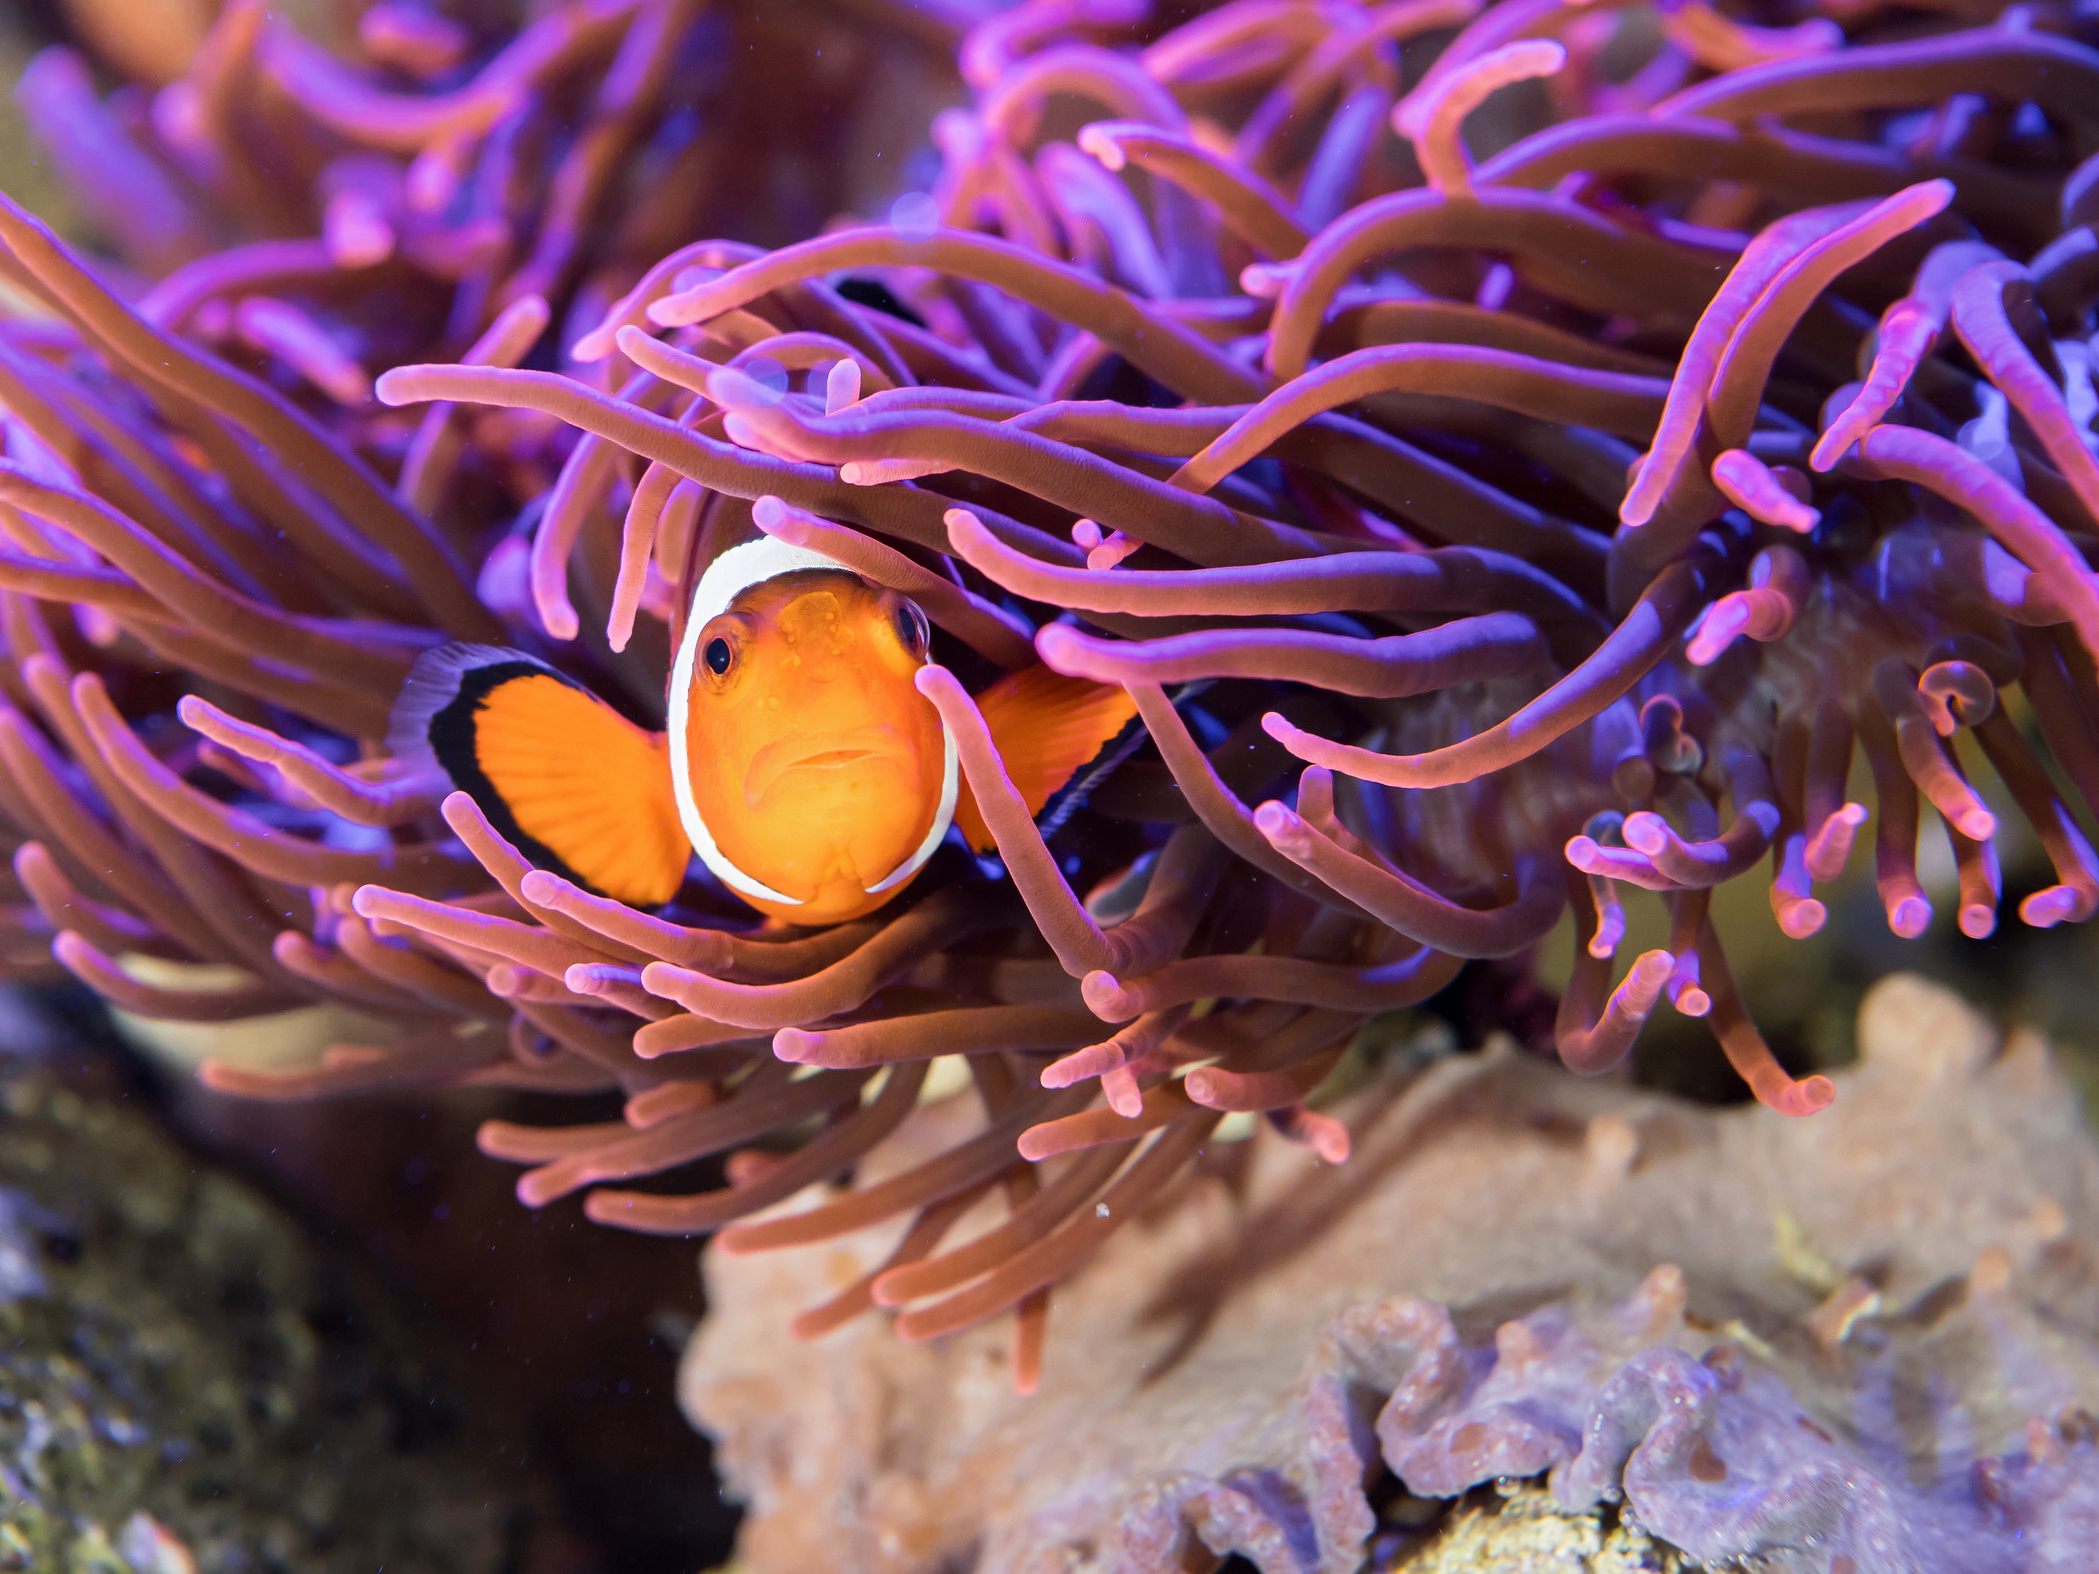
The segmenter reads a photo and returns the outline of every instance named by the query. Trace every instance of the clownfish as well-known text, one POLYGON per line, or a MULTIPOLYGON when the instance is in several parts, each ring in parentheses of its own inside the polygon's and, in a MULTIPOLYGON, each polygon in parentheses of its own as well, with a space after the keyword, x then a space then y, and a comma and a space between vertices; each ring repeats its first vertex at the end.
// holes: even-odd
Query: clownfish
MULTIPOLYGON (((395 706, 390 744, 397 757, 436 765, 531 860, 633 906, 660 907, 676 896, 694 854, 723 886, 759 912, 799 925, 832 924, 873 912, 906 888, 954 827, 979 855, 992 851, 992 840, 959 772, 956 742, 914 678, 930 658, 931 628, 919 605, 809 548, 762 536, 719 552, 698 580, 669 677, 664 732, 642 727, 545 662, 515 650, 453 643, 418 659, 395 706)), ((1004 676, 975 698, 1007 769, 1034 814, 1135 733, 1135 706, 1124 689, 1057 674, 1038 664, 1004 676)))

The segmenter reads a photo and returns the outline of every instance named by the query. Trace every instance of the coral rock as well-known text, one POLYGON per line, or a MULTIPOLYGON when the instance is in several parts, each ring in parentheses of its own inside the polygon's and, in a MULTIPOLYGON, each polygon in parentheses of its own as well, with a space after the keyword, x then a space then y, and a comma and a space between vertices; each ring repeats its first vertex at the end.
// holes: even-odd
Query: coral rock
POLYGON ((1621 1503, 1625 1522, 1705 1561, 1760 1556, 1770 1568, 1946 1574, 2006 1566, 2065 1571, 2088 1564, 2099 1461, 2086 1411, 2099 1403, 2099 1151, 2039 1042, 2000 1036, 1949 993, 1905 977, 1869 996, 1859 1031, 1864 1053, 1826 1115, 1800 1123, 1755 1106, 1715 1109, 1565 1076, 1504 1046, 1439 1064, 1398 1101, 1363 1113, 1350 1163, 1332 1169, 1283 1147, 1213 1148, 1204 1173, 1122 1232, 1060 1299, 1040 1394, 1011 1393, 993 1331, 913 1347, 862 1321, 807 1347, 791 1344, 781 1314, 865 1273, 886 1243, 852 1242, 823 1254, 710 1258, 713 1313, 689 1351, 682 1389, 689 1414, 715 1436, 731 1488, 749 1501, 745 1562, 756 1571, 831 1564, 873 1570, 1132 1571, 1202 1566, 1235 1552, 1268 1574, 1346 1574, 1374 1553, 1390 1477, 1419 1497, 1454 1497, 1500 1478, 1544 1476, 1564 1514, 1621 1503))
POLYGON ((506 1451, 435 1379, 433 1367, 375 1297, 307 1247, 290 1221, 155 1133, 145 1119, 0 1064, 0 1570, 153 1574, 414 1571, 585 1570, 506 1451))

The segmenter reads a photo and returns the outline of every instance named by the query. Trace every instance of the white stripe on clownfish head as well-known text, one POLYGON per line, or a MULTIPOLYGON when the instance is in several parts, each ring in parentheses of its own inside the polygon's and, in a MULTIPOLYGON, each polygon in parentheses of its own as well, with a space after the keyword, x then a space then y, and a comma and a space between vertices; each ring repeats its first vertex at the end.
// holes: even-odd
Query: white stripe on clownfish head
POLYGON ((957 746, 943 719, 943 778, 941 794, 930 828, 919 846, 893 871, 878 882, 864 888, 869 895, 879 894, 899 886, 912 877, 934 854, 952 822, 959 793, 959 763, 957 746))
MULTIPOLYGON (((721 851, 699 810, 690 779, 688 745, 690 698, 702 630, 747 590, 786 574, 815 570, 854 573, 848 566, 813 550, 767 536, 727 549, 711 562, 696 585, 671 675, 668 727, 674 793, 683 829, 700 860, 725 886, 742 895, 794 907, 804 901, 778 891, 745 872, 721 851)), ((925 839, 896 869, 865 889, 871 896, 895 888, 910 878, 930 859, 951 825, 959 792, 959 763, 956 742, 943 721, 943 777, 940 801, 925 839)))

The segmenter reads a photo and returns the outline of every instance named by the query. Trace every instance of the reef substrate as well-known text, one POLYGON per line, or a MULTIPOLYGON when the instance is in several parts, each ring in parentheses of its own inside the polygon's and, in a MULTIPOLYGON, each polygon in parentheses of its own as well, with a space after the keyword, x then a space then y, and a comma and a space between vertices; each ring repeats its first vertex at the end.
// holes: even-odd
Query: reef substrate
POLYGON ((0 1052, 0 1569, 35 1574, 196 1574, 201 1571, 416 1571, 420 1574, 593 1569, 594 1560, 561 1523, 557 1492, 518 1462, 514 1439, 465 1399, 419 1329, 366 1277, 316 1246, 304 1224, 178 1146, 144 1113, 107 1096, 72 1090, 20 1058, 13 1042, 0 1052))
MULTIPOLYGON (((1838 1101, 1813 1123, 1746 1106, 1719 1110, 1555 1076, 1506 1041, 1479 1057, 1444 1058, 1399 1098, 1366 1111, 1349 1165, 1323 1168, 1276 1145, 1251 1151, 1238 1174, 1185 1181, 1144 1209, 1061 1295, 1047 1358, 1058 1379, 1032 1398, 1012 1395, 993 1330, 915 1349, 865 1325, 803 1350, 781 1332, 782 1313, 881 1260, 880 1237, 820 1253, 709 1260, 712 1313, 688 1353, 683 1397, 749 1508, 743 1554, 755 1569, 814 1567, 820 1555, 869 1573, 1168 1570, 1242 1557, 1265 1574, 1335 1574, 1414 1563, 1438 1522, 1393 1512, 1396 1494, 1448 1499, 1497 1482, 1542 1477, 1559 1512, 1580 1518, 1601 1507, 1697 1561, 1803 1574, 1965 1574, 1999 1568, 2063 1574, 2087 1566, 2099 1484, 2099 1150, 2046 1046, 2028 1033, 2004 1035, 1941 988, 1904 976, 1877 985, 1859 1021, 1860 1065, 1837 1075, 1838 1101)), ((909 1127, 875 1163, 903 1168, 950 1137, 909 1127)))

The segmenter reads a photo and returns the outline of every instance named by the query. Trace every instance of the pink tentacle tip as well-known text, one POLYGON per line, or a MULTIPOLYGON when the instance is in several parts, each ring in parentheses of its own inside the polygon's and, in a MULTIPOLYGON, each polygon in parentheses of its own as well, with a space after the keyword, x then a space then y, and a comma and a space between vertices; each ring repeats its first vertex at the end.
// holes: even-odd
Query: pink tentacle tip
POLYGON ((1978 804, 1970 803, 1959 807, 1949 818, 1953 828, 1973 841, 1984 842, 1991 840, 1997 831, 1997 819, 1993 813, 1978 804))
POLYGON ((1294 272, 1291 268, 1275 264, 1252 263, 1241 269, 1239 280, 1242 291, 1252 298, 1264 300, 1276 299, 1282 294, 1294 272))
POLYGON ((545 870, 530 870, 522 877, 519 890, 525 901, 538 905, 550 907, 559 902, 565 891, 572 887, 560 877, 545 870))
POLYGON ((634 1210, 643 1194, 625 1191, 594 1190, 583 1199, 583 1212, 591 1222, 603 1225, 616 1225, 622 1223, 634 1210))
MULTIPOLYGON (((1045 1123, 1022 1130, 1015 1142, 1015 1152, 1020 1158, 1030 1163, 1039 1163, 1064 1151, 1058 1142, 1056 1133, 1050 1129, 1050 1123, 1045 1123)), ((733 1237, 724 1237, 716 1248, 727 1251, 730 1255, 738 1255, 733 1237)))
POLYGON ((74 609, 78 625, 84 638, 98 649, 108 650, 116 646, 123 637, 123 627, 106 609, 90 606, 81 606, 74 609))
POLYGON ((2094 894, 2062 883, 2031 893, 2019 905, 2019 916, 2022 922, 2033 928, 2048 929, 2066 922, 2080 922, 2091 916, 2094 894))
POLYGON ((574 641, 580 632, 580 618, 575 608, 564 600, 537 601, 536 609, 543 632, 551 639, 563 642, 574 641))
POLYGON ((835 415, 857 403, 861 395, 862 373, 859 363, 847 357, 832 364, 825 375, 824 402, 826 415, 835 415))
POLYGON ((1143 1113, 1143 1094, 1134 1070, 1126 1065, 1104 1073, 1101 1079, 1102 1090, 1110 1109, 1120 1117, 1134 1120, 1143 1113))
POLYGON ((1051 670, 1071 676, 1073 664, 1082 662, 1087 643, 1084 636, 1066 623, 1046 623, 1036 631, 1034 642, 1038 656, 1051 670))
POLYGON ((1339 1166, 1348 1162, 1352 1149, 1351 1135, 1345 1125, 1334 1117, 1304 1108, 1299 1108, 1289 1113, 1290 1134, 1310 1147, 1320 1160, 1329 1165, 1339 1166))
POLYGON ((676 999, 676 993, 687 970, 661 962, 650 962, 642 968, 640 978, 643 989, 649 993, 665 999, 676 999))
MULTIPOLYGON (((738 368, 721 365, 712 369, 705 378, 705 395, 727 411, 741 413, 765 410, 778 403, 778 397, 773 391, 738 368)), ((650 337, 634 327, 620 330, 619 339, 622 349, 626 349, 632 338, 648 342, 650 337)))
POLYGON ((1961 725, 1975 726, 1988 719, 1996 707, 1996 687, 1987 674, 1966 661, 1940 661, 1926 668, 1917 679, 1918 695, 1935 731, 1942 737, 1952 737, 1961 725))
POLYGON ((1309 826, 1296 812, 1280 802, 1271 800, 1260 805, 1254 810, 1253 819, 1256 828, 1277 851, 1291 856, 1309 850, 1312 836, 1309 826))
POLYGON ((516 1151, 512 1139, 517 1128, 507 1121, 490 1120, 481 1122, 474 1135, 474 1146, 483 1156, 498 1160, 510 1160, 516 1151))
POLYGON ((1677 842, 1678 838, 1661 816, 1650 811, 1638 811, 1625 818, 1621 834, 1629 847, 1651 858, 1677 842))
POLYGON ((559 1199, 584 1183, 575 1173, 578 1166, 567 1164, 557 1164, 530 1171, 516 1182, 514 1192, 522 1206, 535 1210, 559 1199))
POLYGON ((814 521, 791 506, 776 494, 763 494, 750 504, 753 523, 767 535, 794 544, 803 544, 810 538, 814 521))
POLYGON ((1678 889, 1677 882, 1656 869, 1646 854, 1635 849, 1606 846, 1587 833, 1578 833, 1565 843, 1563 853, 1568 863, 1579 872, 1598 878, 1625 881, 1644 889, 1662 891, 1678 889))
POLYGON ((426 402, 426 398, 416 393, 415 367, 399 367, 382 372, 374 382, 373 395, 380 404, 390 407, 401 407, 426 402))
POLYGON ((1076 140, 1079 148, 1111 172, 1120 172, 1127 164, 1126 153, 1108 127, 1097 123, 1085 126, 1079 132, 1076 140))
POLYGON ((1686 658, 1695 666, 1709 666, 1748 628, 1751 614, 1749 604, 1739 593, 1730 593, 1714 603, 1699 622, 1686 646, 1686 658))
POLYGON ((1084 1047, 1046 1065, 1039 1075, 1039 1085, 1046 1089, 1059 1090, 1105 1074, 1123 1063, 1119 1046, 1111 1042, 1084 1047))
POLYGON ((1587 955, 1598 960, 1609 960, 1613 958, 1627 931, 1627 918, 1622 909, 1609 914, 1586 945, 1587 955))
POLYGON ((891 460, 855 460, 839 464, 837 471, 840 480, 850 486, 869 487, 914 480, 952 470, 954 466, 950 460, 895 459, 891 460))
POLYGON ((1913 939, 1922 935, 1929 927, 1933 911, 1930 902, 1921 896, 1912 894, 1900 897, 1887 906, 1887 918, 1891 932, 1903 939, 1913 939))
POLYGON ((1693 1018, 1706 1018, 1711 1012, 1713 1003, 1710 994, 1703 988, 1698 975, 1698 958, 1694 952, 1674 958, 1671 973, 1665 987, 1672 1006, 1682 1015, 1693 1018))
POLYGON ((496 998, 508 1000, 524 997, 530 992, 534 973, 510 962, 499 962, 490 966, 484 976, 485 985, 496 998))
POLYGON ((783 1063, 799 1065, 818 1064, 817 1057, 824 1035, 795 1027, 787 1027, 776 1031, 772 1043, 774 1057, 783 1063))
MULTIPOLYGON (((1985 901, 1964 902, 1957 912, 1957 923, 1963 935, 1972 940, 1987 939, 1995 932, 1997 917, 1996 908, 1985 901)), ((2021 916, 2025 919, 2027 908, 2035 899, 2030 896, 2021 908, 2021 916)))
POLYGON ((610 993, 614 982, 632 977, 631 971, 601 964, 577 963, 564 970, 563 981, 567 988, 576 994, 593 997, 610 993))
POLYGON ((1785 1116, 1798 1118, 1813 1115, 1827 1108, 1834 1101, 1836 1090, 1833 1081, 1826 1076, 1819 1074, 1796 1080, 1780 1075, 1770 1085, 1761 1085, 1752 1089, 1759 1103, 1785 1116))
POLYGON ((731 1153, 724 1159, 723 1168, 725 1178, 733 1188, 746 1189, 760 1182, 786 1162, 784 1156, 757 1150, 745 1149, 731 1153))
POLYGON ((966 558, 973 550, 980 551, 995 547, 996 542, 988 528, 974 512, 965 508, 956 507, 945 510, 942 515, 942 522, 948 533, 949 543, 953 551, 966 558))
POLYGON ((1433 74, 1395 108, 1389 120, 1396 134, 1413 142, 1429 186, 1440 191, 1461 192, 1470 187, 1471 162, 1462 140, 1462 125, 1472 112, 1503 86, 1558 73, 1567 61, 1565 46, 1548 38, 1512 41, 1467 60, 1439 78, 1433 74))
POLYGON ((1811 534, 1820 525, 1821 515, 1808 500, 1810 493, 1806 478, 1790 468, 1772 468, 1746 450, 1732 448, 1715 458, 1710 469, 1714 483, 1729 501, 1761 523, 1801 534, 1811 534))
POLYGON ((1132 1020, 1141 1013, 1129 993, 1112 973, 1105 970, 1095 970, 1084 977, 1081 983, 1082 998, 1088 1009, 1105 1022, 1118 1023, 1132 1020))
POLYGON ((1312 739, 1312 735, 1297 727, 1279 712, 1269 711, 1261 716, 1261 727, 1267 735, 1295 753, 1301 744, 1312 739))
POLYGON ((1615 993, 1628 1011, 1643 1018, 1653 1011, 1676 968, 1676 958, 1667 949, 1655 948, 1642 953, 1635 960, 1615 993))
POLYGON ((1788 938, 1799 940, 1808 938, 1821 930, 1828 918, 1825 903, 1813 897, 1794 894, 1781 889, 1774 889, 1773 902, 1775 918, 1781 930, 1788 938))
POLYGON ((1118 531, 1103 539, 1088 551, 1086 562, 1089 569, 1096 572, 1105 572, 1118 566, 1136 551, 1142 543, 1118 531))
POLYGON ((1805 864, 1809 873, 1816 881, 1825 883, 1836 879, 1848 861, 1858 831, 1870 816, 1866 806, 1856 802, 1846 802, 1830 815, 1809 839, 1805 851, 1805 864))

